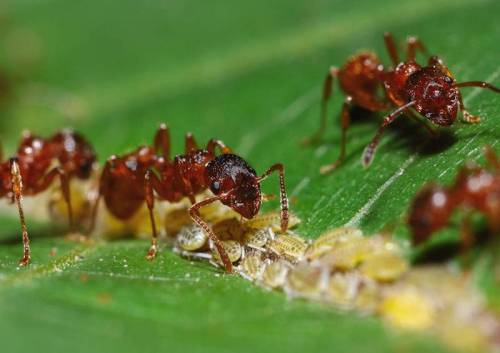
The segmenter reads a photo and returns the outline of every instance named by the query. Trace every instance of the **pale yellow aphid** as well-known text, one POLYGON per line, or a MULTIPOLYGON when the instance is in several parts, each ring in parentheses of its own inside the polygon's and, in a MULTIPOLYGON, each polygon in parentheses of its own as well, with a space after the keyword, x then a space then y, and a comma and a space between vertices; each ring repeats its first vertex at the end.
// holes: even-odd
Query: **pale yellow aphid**
POLYGON ((334 269, 349 270, 353 269, 367 257, 371 254, 372 250, 366 238, 362 237, 353 237, 338 243, 331 251, 320 257, 318 261, 334 269))
POLYGON ((267 249, 279 256, 284 258, 290 261, 295 262, 299 261, 303 256, 306 249, 308 245, 304 239, 298 236, 282 234, 278 234, 273 240, 269 241, 267 245, 267 249))
POLYGON ((272 262, 266 265, 260 279, 260 283, 264 286, 272 289, 276 288, 281 287, 285 284, 287 274, 290 268, 290 264, 282 260, 277 260, 279 261, 272 262))
POLYGON ((189 225, 192 221, 189 215, 187 208, 176 208, 165 212, 164 221, 164 226, 166 231, 169 236, 173 236, 179 233, 183 227, 189 225))
MULTIPOLYGON (((221 242, 231 262, 234 263, 241 259, 243 255, 243 248, 239 242, 232 240, 226 240, 221 242)), ((212 249, 212 259, 217 263, 222 266, 222 262, 220 258, 219 254, 215 248, 213 251, 212 249)))
POLYGON ((327 289, 328 299, 332 301, 336 304, 341 306, 346 307, 352 306, 354 300, 358 293, 358 289, 360 286, 361 279, 360 276, 354 273, 345 273, 337 272, 330 277, 327 289))
POLYGON ((176 239, 179 247, 184 250, 189 251, 194 251, 202 248, 206 244, 208 237, 204 231, 200 227, 196 225, 187 226, 182 228, 177 235, 176 239))
POLYGON ((307 249, 305 254, 306 258, 312 260, 316 259, 335 248, 335 246, 341 242, 345 242, 350 240, 352 238, 358 238, 362 237, 362 231, 356 228, 344 227, 333 229, 323 234, 315 240, 313 242, 307 249))
POLYGON ((261 254, 257 252, 253 252, 255 253, 246 254, 242 260, 239 266, 239 270, 241 275, 246 278, 253 281, 259 279, 261 276, 265 266, 265 262, 261 259, 261 254))
POLYGON ((393 252, 385 251, 373 255, 366 259, 360 267, 361 272, 367 277, 380 282, 391 282, 397 279, 408 270, 408 262, 401 256, 393 252))
MULTIPOLYGON (((270 227, 274 232, 281 232, 281 221, 280 212, 271 212, 267 213, 260 214, 251 219, 244 222, 244 225, 249 228, 257 229, 266 228, 270 227)), ((300 223, 300 219, 292 213, 289 213, 288 228, 292 228, 300 223)))
POLYGON ((249 247, 260 249, 264 247, 270 239, 271 240, 274 236, 273 231, 269 228, 263 228, 259 229, 248 229, 243 235, 243 244, 249 247))
POLYGON ((296 296, 312 298, 319 298, 326 288, 328 280, 328 272, 325 267, 313 266, 305 261, 292 268, 288 274, 286 284, 284 289, 287 294, 291 296, 296 296))
POLYGON ((246 229, 237 219, 231 218, 230 219, 226 219, 213 225, 212 229, 217 236, 221 240, 235 240, 240 242, 246 229))
POLYGON ((379 305, 381 300, 381 293, 382 291, 380 285, 376 282, 365 278, 361 284, 358 288, 358 292, 353 302, 353 306, 360 311, 372 313, 377 311, 379 305))

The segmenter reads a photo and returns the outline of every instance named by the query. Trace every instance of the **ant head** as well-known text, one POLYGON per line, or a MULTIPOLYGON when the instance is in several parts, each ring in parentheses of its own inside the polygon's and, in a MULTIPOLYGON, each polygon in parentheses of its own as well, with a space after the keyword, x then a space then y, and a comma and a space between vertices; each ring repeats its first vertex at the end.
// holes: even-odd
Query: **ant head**
POLYGON ((71 130, 64 130, 55 135, 52 140, 54 143, 56 148, 60 148, 60 155, 59 159, 64 170, 69 173, 74 173, 78 178, 85 179, 89 178, 92 172, 92 168, 96 158, 93 148, 83 136, 71 130))
POLYGON ((458 88, 454 86, 455 81, 449 74, 449 72, 439 61, 434 64, 423 68, 410 75, 406 83, 406 102, 416 101, 414 107, 418 112, 437 125, 448 126, 452 124, 456 118, 460 95, 458 88))
POLYGON ((415 245, 419 244, 425 241, 436 231, 444 226, 448 220, 453 208, 449 193, 445 188, 434 184, 429 184, 422 189, 417 195, 413 201, 410 212, 408 223, 412 231, 412 240, 415 245))
POLYGON ((244 217, 248 219, 252 218, 258 213, 261 203, 261 194, 259 180, 254 169, 247 164, 242 158, 233 154, 222 154, 209 162, 205 170, 205 177, 210 189, 215 195, 219 196, 222 203, 230 207, 244 217))

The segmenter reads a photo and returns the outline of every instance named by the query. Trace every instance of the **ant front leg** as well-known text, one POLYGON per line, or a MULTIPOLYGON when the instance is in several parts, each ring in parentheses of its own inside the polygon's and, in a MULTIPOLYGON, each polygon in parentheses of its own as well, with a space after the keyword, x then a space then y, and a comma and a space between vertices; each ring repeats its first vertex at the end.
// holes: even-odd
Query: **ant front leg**
POLYGON ((28 265, 30 261, 31 256, 29 239, 25 219, 24 213, 22 205, 22 179, 17 159, 10 159, 11 175, 11 179, 12 189, 18 210, 20 221, 22 234, 23 248, 23 257, 18 264, 23 267, 28 265))
POLYGON ((215 139, 211 139, 207 144, 207 151, 208 151, 210 155, 215 156, 215 148, 218 147, 220 148, 222 154, 228 154, 232 152, 230 148, 225 145, 221 140, 215 139))
POLYGON ((418 37, 412 36, 411 36, 407 38, 407 61, 415 61, 416 55, 416 51, 419 50, 424 54, 428 54, 428 52, 422 41, 420 41, 418 37))
POLYGON ((185 137, 185 153, 187 154, 191 152, 193 152, 199 149, 198 145, 192 133, 187 133, 185 137))
POLYGON ((321 108, 320 119, 320 125, 318 131, 310 137, 302 141, 302 145, 308 145, 316 143, 320 140, 323 135, 326 128, 327 108, 328 102, 331 96, 332 92, 333 83, 333 79, 338 76, 339 69, 335 67, 331 67, 324 81, 322 92, 321 108))
POLYGON ((323 166, 319 169, 321 174, 325 174, 330 172, 337 168, 343 161, 345 157, 346 143, 346 138, 347 130, 349 126, 350 119, 350 115, 349 111, 351 107, 352 103, 352 96, 347 96, 343 104, 341 116, 342 135, 341 136, 341 148, 339 156, 336 162, 328 165, 323 166))
POLYGON ((215 246, 222 261, 227 272, 232 272, 232 264, 226 251, 223 246, 222 242, 218 238, 206 221, 201 218, 199 211, 200 208, 206 205, 220 200, 219 196, 215 197, 209 198, 195 204, 190 207, 189 212, 190 216, 196 224, 202 228, 208 236, 215 246))
POLYGON ((412 101, 400 107, 384 118, 382 123, 373 139, 365 149, 362 157, 362 161, 364 168, 368 167, 371 163, 373 159, 376 148, 379 142, 381 136, 387 126, 391 123, 402 113, 406 110, 411 107, 417 102, 412 101))
POLYGON ((170 158, 170 137, 169 130, 166 124, 161 124, 155 135, 154 140, 154 144, 153 144, 155 152, 161 151, 162 156, 167 160, 171 159, 170 158))
MULTIPOLYGON (((458 88, 465 87, 474 87, 488 89, 496 93, 500 93, 500 88, 498 88, 489 83, 481 81, 467 81, 469 82, 464 82, 453 85, 458 88)), ((462 117, 463 121, 468 123, 475 124, 480 122, 480 117, 473 115, 466 110, 460 93, 459 98, 460 109, 462 113, 462 117)))
POLYGON ((145 175, 145 198, 149 213, 152 231, 151 245, 149 249, 148 253, 146 257, 147 260, 151 260, 155 258, 158 250, 158 244, 157 246, 158 238, 156 224, 154 216, 154 199, 153 182, 154 174, 152 174, 151 170, 148 170, 145 175))
POLYGON ((391 59, 392 65, 393 63, 394 69, 400 62, 399 57, 396 45, 392 35, 390 32, 386 32, 385 34, 384 32, 384 39, 385 45, 391 59))
POLYGON ((279 173, 280 196, 281 224, 281 231, 286 232, 288 228, 289 214, 289 205, 287 196, 286 191, 284 176, 284 167, 280 162, 271 166, 262 176, 258 178, 258 182, 260 183, 269 176, 272 172, 278 171, 279 173))

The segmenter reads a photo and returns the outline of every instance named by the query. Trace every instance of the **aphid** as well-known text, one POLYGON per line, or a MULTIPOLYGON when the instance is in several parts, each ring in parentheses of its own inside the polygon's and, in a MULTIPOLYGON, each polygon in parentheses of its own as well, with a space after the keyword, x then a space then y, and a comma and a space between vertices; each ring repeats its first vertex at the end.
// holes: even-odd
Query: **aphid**
POLYGON ((362 159, 363 164, 366 168, 371 162, 382 134, 387 126, 395 120, 401 113, 406 112, 432 132, 426 122, 415 116, 415 111, 432 123, 439 126, 449 126, 453 124, 456 118, 458 109, 462 112, 463 120, 469 123, 478 123, 480 118, 469 113, 465 109, 459 88, 466 87, 475 87, 486 88, 498 93, 500 89, 488 83, 477 81, 457 83, 449 70, 440 59, 434 56, 429 59, 427 66, 422 67, 415 60, 416 49, 426 52, 423 43, 414 37, 409 37, 407 41, 407 57, 405 62, 400 61, 394 41, 391 34, 387 33, 384 36, 386 46, 391 58, 393 68, 386 70, 383 66, 376 55, 370 52, 364 52, 350 58, 342 68, 332 67, 327 74, 323 87, 320 128, 313 137, 304 141, 307 144, 318 141, 324 133, 326 126, 326 107, 332 91, 333 79, 338 78, 341 90, 345 92, 346 96, 342 109, 341 116, 342 133, 339 157, 336 162, 322 167, 320 173, 327 173, 338 167, 345 158, 346 135, 350 120, 349 109, 353 106, 357 106, 373 112, 384 111, 396 106, 394 111, 385 117, 376 134, 364 151, 362 159), (377 92, 383 88, 385 95, 381 96, 377 92))
POLYGON ((283 164, 272 165, 261 177, 240 157, 231 153, 221 140, 210 139, 205 149, 200 149, 191 134, 186 134, 185 145, 185 155, 176 155, 172 161, 170 157, 170 138, 167 126, 162 124, 156 134, 152 146, 143 146, 131 153, 121 156, 113 156, 106 162, 100 179, 99 194, 94 207, 93 216, 94 221, 96 215, 100 198, 103 197, 107 207, 116 218, 123 220, 130 218, 146 201, 151 216, 152 236, 151 246, 146 259, 153 259, 157 252, 157 231, 153 216, 154 199, 176 202, 187 196, 193 205, 189 209, 189 214, 193 221, 205 231, 217 250, 227 271, 232 272, 232 264, 221 242, 207 222, 200 216, 200 208, 217 201, 229 207, 247 219, 254 218, 260 209, 261 201, 260 183, 274 172, 279 172, 281 211, 280 226, 284 233, 288 227, 288 203, 285 187, 283 164), (208 189, 215 195, 196 203, 195 196, 208 189), (223 154, 216 156, 215 148, 220 148, 223 154))
POLYGON ((352 303, 358 294, 358 290, 361 285, 361 278, 358 273, 350 272, 343 273, 337 272, 330 277, 326 291, 327 298, 331 300, 338 305, 346 307, 352 306, 352 303))
POLYGON ((261 255, 258 251, 253 253, 249 253, 245 254, 245 256, 241 261, 239 268, 240 274, 244 277, 251 281, 256 280, 261 278, 263 271, 265 267, 265 263, 262 259, 261 255))
MULTIPOLYGON (((278 212, 269 212, 258 215, 251 219, 245 220, 244 224, 246 227, 255 229, 270 228, 273 232, 277 232, 281 231, 281 214, 278 212)), ((288 224, 288 228, 292 228, 300 223, 300 219, 292 213, 289 213, 288 224)))
POLYGON ((435 184, 428 184, 419 192, 412 203, 408 222, 412 232, 412 240, 415 245, 425 242, 434 233, 446 226, 454 210, 458 208, 465 210, 467 214, 463 219, 461 232, 463 248, 468 248, 474 240, 469 222, 470 211, 479 211, 486 217, 491 234, 500 234, 500 162, 495 153, 490 147, 486 147, 484 152, 491 168, 485 168, 469 163, 462 167, 457 176, 453 185, 448 187, 435 184))
POLYGON ((403 257, 398 255, 393 252, 381 252, 369 257, 362 263, 360 269, 361 273, 367 277, 380 282, 391 282, 397 279, 408 270, 408 262, 403 257))
POLYGON ((347 241, 353 237, 360 238, 362 237, 362 231, 356 228, 342 227, 340 228, 336 228, 328 231, 313 241, 313 242, 307 249, 305 253, 305 257, 310 260, 314 260, 317 259, 326 253, 334 249, 336 245, 340 242, 347 241))
POLYGON ((292 262, 297 262, 303 257, 308 245, 305 240, 300 237, 292 235, 278 234, 273 240, 269 241, 267 245, 267 249, 268 249, 277 255, 286 259, 292 262))
POLYGON ((5 197, 16 203, 19 213, 23 243, 23 256, 20 262, 20 266, 27 266, 30 261, 30 248, 28 234, 22 204, 22 197, 36 195, 46 190, 58 177, 60 182, 63 196, 68 209, 68 217, 70 229, 74 227, 70 188, 70 180, 74 178, 87 179, 91 176, 93 164, 96 156, 90 144, 79 134, 70 130, 59 131, 47 140, 26 132, 23 135, 16 154, 4 162, 0 152, 0 173, 1 177, 0 196, 5 197))
POLYGON ((200 249, 207 243, 208 237, 204 231, 199 226, 195 225, 186 226, 181 229, 177 235, 176 239, 178 244, 181 249, 188 251, 194 251, 200 249))
MULTIPOLYGON (((223 240, 221 242, 230 262, 233 263, 239 261, 244 254, 243 248, 239 242, 234 240, 223 240)), ((217 264, 225 266, 221 259, 218 249, 212 252, 212 258, 217 264)))
POLYGON ((291 267, 289 263, 283 260, 277 260, 266 265, 263 271, 260 279, 260 283, 265 287, 272 289, 281 287, 285 284, 287 275, 291 267))
POLYGON ((302 262, 295 266, 289 271, 284 289, 289 296, 295 296, 313 298, 319 298, 326 288, 328 284, 329 272, 324 266, 314 266, 306 262, 302 262))
POLYGON ((262 228, 260 229, 249 229, 244 233, 243 238, 243 244, 246 246, 257 249, 262 249, 266 245, 268 241, 274 238, 274 234, 271 228, 262 228))

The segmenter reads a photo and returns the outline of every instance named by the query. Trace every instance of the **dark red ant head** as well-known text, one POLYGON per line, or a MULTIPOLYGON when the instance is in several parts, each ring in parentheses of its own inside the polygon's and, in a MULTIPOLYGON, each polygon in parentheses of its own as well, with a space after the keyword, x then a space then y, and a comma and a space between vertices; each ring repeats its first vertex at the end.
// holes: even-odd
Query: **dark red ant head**
POLYGON ((425 241, 430 237, 432 233, 441 228, 446 224, 453 209, 452 201, 448 190, 440 186, 433 184, 429 184, 422 189, 417 195, 413 201, 408 222, 412 232, 412 240, 415 245, 419 244, 425 241))
POLYGON ((91 145, 88 142, 82 135, 71 130, 63 130, 63 131, 56 133, 51 140, 54 149, 58 150, 58 157, 62 167, 68 174, 73 174, 82 179, 86 179, 90 177, 93 165, 96 159, 96 156, 91 145))
POLYGON ((259 180, 254 169, 248 165, 246 161, 234 154, 222 154, 209 162, 205 170, 205 178, 210 189, 213 193, 221 198, 221 202, 230 207, 247 219, 253 218, 258 213, 261 203, 261 194, 259 180))
POLYGON ((452 125, 456 117, 459 104, 460 94, 458 88, 454 86, 455 80, 444 72, 442 68, 437 66, 427 66, 410 75, 406 83, 406 102, 416 101, 414 107, 418 112, 437 125, 446 126, 452 125))

